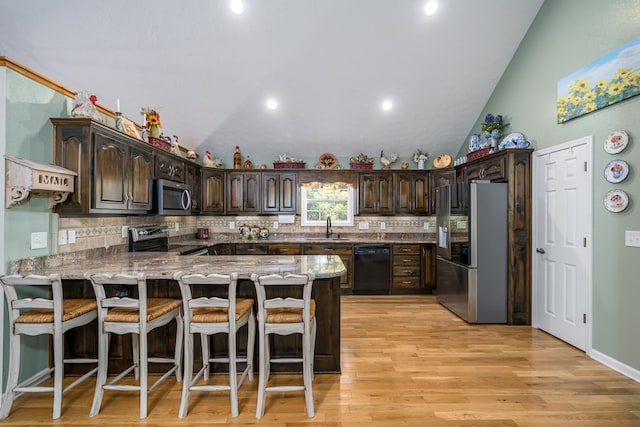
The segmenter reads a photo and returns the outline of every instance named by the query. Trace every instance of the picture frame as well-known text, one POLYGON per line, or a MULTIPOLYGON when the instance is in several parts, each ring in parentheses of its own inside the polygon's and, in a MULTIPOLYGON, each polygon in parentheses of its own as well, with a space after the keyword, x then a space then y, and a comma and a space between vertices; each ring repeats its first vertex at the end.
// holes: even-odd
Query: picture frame
POLYGON ((124 132, 130 136, 141 140, 142 138, 140 133, 137 128, 136 124, 131 120, 123 116, 121 119, 122 119, 122 128, 124 132))
POLYGON ((640 36, 627 43, 557 82, 557 120, 559 124, 606 107, 640 94, 640 83, 637 78, 640 68, 640 36))

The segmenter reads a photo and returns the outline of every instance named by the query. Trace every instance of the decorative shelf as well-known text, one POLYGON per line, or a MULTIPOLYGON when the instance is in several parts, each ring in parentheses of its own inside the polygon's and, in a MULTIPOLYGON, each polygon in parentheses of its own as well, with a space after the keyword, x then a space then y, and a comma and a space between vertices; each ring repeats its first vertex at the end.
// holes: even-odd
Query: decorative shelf
POLYGON ((74 178, 78 173, 55 165, 46 164, 4 155, 6 176, 5 183, 5 207, 10 208, 27 200, 32 196, 43 196, 49 198, 49 208, 65 201, 69 193, 74 193, 74 178))

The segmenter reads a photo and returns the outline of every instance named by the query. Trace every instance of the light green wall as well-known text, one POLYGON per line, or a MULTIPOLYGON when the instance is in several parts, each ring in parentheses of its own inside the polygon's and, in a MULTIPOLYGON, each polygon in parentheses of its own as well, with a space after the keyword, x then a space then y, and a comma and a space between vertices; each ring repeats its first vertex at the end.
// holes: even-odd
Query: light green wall
MULTIPOLYGON (((640 341, 638 333, 640 322, 640 284, 637 271, 640 260, 640 248, 624 247, 624 230, 640 230, 638 171, 640 167, 640 95, 560 125, 556 124, 556 82, 640 35, 640 3, 636 0, 546 0, 522 43, 470 133, 477 133, 486 113, 503 114, 511 124, 510 131, 524 133, 536 149, 546 148, 588 135, 594 136, 593 187, 593 267, 592 346, 594 350, 605 354, 635 369, 640 370, 640 341), (625 181, 616 185, 608 184, 603 177, 604 166, 614 158, 622 158, 630 164, 631 173, 625 181), (605 193, 612 188, 623 188, 630 196, 630 206, 622 213, 614 214, 605 210, 602 201, 605 193), (603 143, 608 134, 617 129, 628 131, 631 142, 627 149, 614 157, 604 152, 603 143)), ((462 145, 461 154, 466 153, 466 144, 462 145)))
MULTIPOLYGON (((20 158, 47 163, 52 163, 52 127, 48 118, 67 116, 68 101, 66 97, 7 68, 4 82, 6 94, 4 101, 6 108, 5 116, 0 118, 4 122, 6 142, 6 154, 20 158)), ((8 273, 10 260, 49 255, 51 250, 51 242, 49 237, 48 249, 30 250, 30 233, 35 232, 46 232, 50 235, 51 215, 47 198, 33 197, 28 201, 4 211, 3 233, 4 255, 4 268, 8 273)), ((28 378, 48 366, 48 339, 44 337, 27 337, 23 339, 21 379, 28 378)), ((6 306, 5 311, 3 353, 3 379, 7 377, 8 352, 6 306)))

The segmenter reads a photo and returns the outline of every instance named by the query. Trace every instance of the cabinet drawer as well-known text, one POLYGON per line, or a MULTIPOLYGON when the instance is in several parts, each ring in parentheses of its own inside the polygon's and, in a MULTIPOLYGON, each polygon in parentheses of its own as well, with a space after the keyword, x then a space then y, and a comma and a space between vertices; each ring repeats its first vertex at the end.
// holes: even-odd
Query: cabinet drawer
POLYGON ((278 255, 300 255, 301 251, 300 245, 292 244, 269 244, 269 254, 278 255))
POLYGON ((393 255, 393 266, 412 266, 419 267, 420 263, 420 255, 393 255))
POLYGON ((351 245, 339 244, 303 244, 303 253, 307 255, 340 255, 353 256, 353 249, 351 245))
POLYGON ((402 276, 403 277, 415 276, 420 277, 420 265, 410 266, 399 266, 395 265, 397 266, 393 266, 393 276, 398 277, 402 276))
POLYGON ((268 245, 262 244, 237 244, 234 252, 238 255, 268 255, 268 245))
POLYGON ((506 175, 506 157, 502 156, 490 159, 473 164, 465 167, 465 177, 467 181, 475 179, 503 179, 506 175))
POLYGON ((411 276, 409 277, 394 277, 392 283, 392 287, 396 289, 420 289, 420 277, 415 277, 411 276))
POLYGON ((393 245, 393 252, 394 256, 399 255, 420 255, 420 246, 416 244, 405 245, 403 244, 395 244, 397 245, 393 245))

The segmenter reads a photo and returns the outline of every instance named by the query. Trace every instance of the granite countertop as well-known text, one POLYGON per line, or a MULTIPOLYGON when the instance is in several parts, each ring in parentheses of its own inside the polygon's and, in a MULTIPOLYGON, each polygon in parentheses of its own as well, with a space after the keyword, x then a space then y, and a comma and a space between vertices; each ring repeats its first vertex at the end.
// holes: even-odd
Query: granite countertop
POLYGON ((339 234, 334 232, 333 236, 327 238, 324 233, 302 234, 295 235, 284 233, 271 233, 267 239, 242 239, 238 233, 212 234, 209 239, 201 239, 186 237, 182 237, 175 239, 171 239, 171 244, 176 244, 210 246, 226 243, 241 244, 323 244, 331 243, 336 244, 350 244, 372 243, 381 244, 416 243, 433 244, 436 242, 435 233, 374 233, 352 234, 339 234))
POLYGON ((338 277, 344 273, 346 269, 339 256, 328 255, 299 255, 293 256, 271 255, 254 256, 232 255, 206 256, 182 256, 174 253, 140 252, 130 253, 123 253, 107 255, 103 257, 66 259, 48 263, 37 267, 25 268, 21 271, 13 272, 19 274, 37 274, 42 275, 58 273, 63 279, 72 280, 84 279, 84 272, 121 273, 132 274, 141 272, 145 273, 148 279, 170 279, 176 271, 185 271, 204 274, 237 272, 240 279, 249 279, 251 274, 296 273, 302 274, 314 273, 318 279, 338 277))

